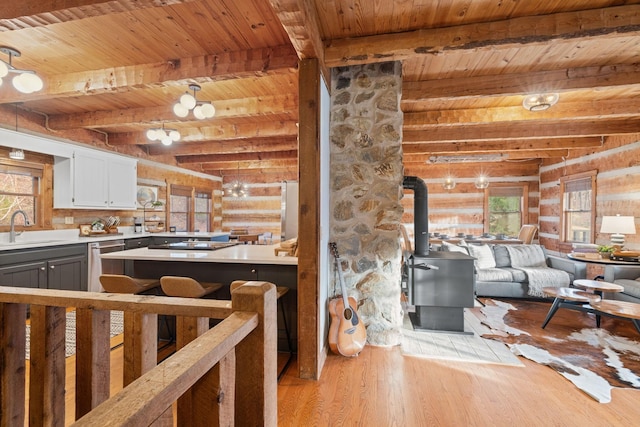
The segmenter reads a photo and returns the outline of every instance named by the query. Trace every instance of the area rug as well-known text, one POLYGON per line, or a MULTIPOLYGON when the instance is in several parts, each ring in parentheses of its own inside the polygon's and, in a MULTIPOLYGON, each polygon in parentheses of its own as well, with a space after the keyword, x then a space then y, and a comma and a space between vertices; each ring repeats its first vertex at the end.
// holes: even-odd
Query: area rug
MULTIPOLYGON (((465 333, 453 333, 419 330, 414 330, 408 315, 405 315, 402 333, 401 350, 403 355, 435 360, 442 360, 473 363, 510 365, 515 366, 524 366, 521 361, 502 344, 493 340, 481 338, 482 331, 490 331, 471 313, 465 308, 465 333)), ((405 314, 409 311, 405 306, 405 314)))
POLYGON ((484 307, 470 309, 491 331, 484 333, 483 337, 492 339, 505 343, 513 353, 552 368, 598 402, 607 403, 611 401, 611 390, 616 387, 640 389, 640 335, 630 321, 602 316, 601 328, 595 328, 595 315, 568 309, 559 309, 544 330, 541 326, 550 307, 550 302, 511 299, 505 300, 485 299, 484 307))
MULTIPOLYGON (((65 357, 68 357, 75 354, 76 348, 76 311, 68 311, 66 314, 66 334, 65 357)), ((123 311, 111 311, 110 326, 110 337, 112 338, 123 333, 124 329, 123 320, 123 311)), ((30 325, 26 324, 26 346, 25 350, 27 361, 30 357, 30 325)))

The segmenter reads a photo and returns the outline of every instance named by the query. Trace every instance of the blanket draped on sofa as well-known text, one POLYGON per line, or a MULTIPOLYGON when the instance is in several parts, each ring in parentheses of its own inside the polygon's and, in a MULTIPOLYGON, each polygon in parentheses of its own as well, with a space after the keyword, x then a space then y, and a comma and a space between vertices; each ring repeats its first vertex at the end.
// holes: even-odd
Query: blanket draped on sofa
POLYGON ((546 264, 544 252, 540 246, 536 245, 517 245, 511 246, 507 245, 506 248, 509 253, 512 267, 523 271, 527 274, 528 282, 528 295, 534 297, 543 297, 544 295, 542 288, 547 287, 566 287, 570 285, 571 280, 569 274, 565 271, 549 268, 546 264))

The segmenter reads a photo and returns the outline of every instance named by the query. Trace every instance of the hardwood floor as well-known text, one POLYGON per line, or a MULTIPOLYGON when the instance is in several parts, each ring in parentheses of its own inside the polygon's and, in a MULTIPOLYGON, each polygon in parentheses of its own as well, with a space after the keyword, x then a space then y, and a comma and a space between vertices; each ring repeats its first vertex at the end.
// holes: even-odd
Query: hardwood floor
POLYGON ((601 404, 584 394, 554 371, 524 359, 524 367, 426 360, 402 355, 399 347, 387 348, 367 346, 357 358, 349 359, 329 354, 319 381, 302 380, 296 377, 297 366, 293 365, 279 383, 278 392, 279 426, 537 426, 637 426, 640 419, 640 390, 613 390, 611 404, 601 404))
MULTIPOLYGON (((525 367, 428 360, 401 355, 400 347, 386 348, 367 346, 358 357, 352 359, 329 354, 320 381, 297 379, 297 365, 294 361, 278 385, 278 425, 282 427, 297 426, 547 426, 636 426, 640 416, 640 390, 613 390, 611 404, 599 404, 549 368, 524 360, 525 367)), ((66 425, 73 423, 74 379, 74 356, 67 358, 66 425)), ((122 347, 112 350, 112 394, 122 386, 122 347)), ((287 358, 283 355, 278 366, 287 358)))

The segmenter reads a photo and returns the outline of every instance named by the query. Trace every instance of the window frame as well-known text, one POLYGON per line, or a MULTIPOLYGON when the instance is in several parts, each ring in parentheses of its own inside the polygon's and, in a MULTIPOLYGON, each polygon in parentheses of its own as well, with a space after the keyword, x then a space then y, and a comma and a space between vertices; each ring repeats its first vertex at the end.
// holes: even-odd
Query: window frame
POLYGON ((171 227, 176 225, 171 222, 171 218, 174 212, 181 214, 186 214, 186 232, 193 231, 193 188, 184 186, 176 185, 171 185, 168 194, 169 204, 169 208, 167 213, 168 217, 167 221, 171 227), (187 197, 187 204, 186 202, 187 212, 178 212, 174 211, 174 204, 171 200, 172 196, 183 197, 187 197))
POLYGON ((567 230, 565 204, 565 191, 567 183, 582 180, 590 179, 591 191, 591 227, 589 239, 589 243, 593 244, 595 242, 596 232, 596 198, 597 170, 589 171, 575 174, 559 177, 560 187, 559 193, 560 203, 560 230, 559 241, 565 243, 573 243, 575 242, 566 238, 567 230))
POLYGON ((490 222, 489 199, 491 196, 491 191, 497 188, 503 189, 510 188, 519 188, 522 192, 522 198, 520 214, 521 218, 521 222, 520 227, 525 224, 529 223, 529 183, 511 182, 513 183, 506 182, 502 183, 494 183, 484 190, 483 222, 483 232, 488 233, 490 228, 490 222))
POLYGON ((200 232, 210 232, 212 228, 212 212, 213 208, 212 201, 213 199, 211 191, 198 189, 194 189, 193 196, 193 222, 192 220, 194 230, 195 232, 196 216, 199 214, 207 214, 207 230, 200 230, 200 232), (205 199, 208 201, 207 206, 207 212, 198 211, 197 208, 197 203, 196 203, 198 199, 205 199))
MULTIPOLYGON (((45 164, 35 163, 24 161, 15 161, 8 159, 0 159, 0 171, 11 174, 27 176, 30 176, 32 180, 37 180, 32 185, 33 193, 30 195, 34 197, 34 215, 29 217, 30 227, 31 231, 44 229, 44 211, 45 195, 43 189, 43 185, 45 178, 45 164)), ((0 225, 0 231, 6 232, 10 230, 10 225, 0 225)), ((2 193, 9 195, 14 193, 2 193)))

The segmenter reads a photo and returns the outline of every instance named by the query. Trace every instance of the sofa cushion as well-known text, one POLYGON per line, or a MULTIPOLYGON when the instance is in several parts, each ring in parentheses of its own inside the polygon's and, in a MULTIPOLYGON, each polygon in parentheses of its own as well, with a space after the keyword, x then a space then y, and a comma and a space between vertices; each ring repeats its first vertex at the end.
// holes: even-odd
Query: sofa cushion
POLYGON ((474 262, 477 269, 496 268, 496 262, 492 248, 488 245, 471 245, 468 247, 469 251, 469 255, 477 259, 474 262))
MULTIPOLYGON (((458 245, 456 245, 445 241, 441 243, 444 250, 444 251, 457 252, 464 253, 465 255, 469 255, 468 246, 458 245)), ((461 242, 464 243, 464 241, 461 242)))
POLYGON ((493 245, 494 256, 496 263, 496 267, 500 268, 503 267, 511 267, 511 262, 508 251, 504 245, 493 245))
POLYGON ((506 269, 498 268, 485 268, 477 270, 476 281, 491 282, 514 282, 512 272, 506 269))
POLYGON ((512 267, 522 268, 533 267, 547 267, 545 255, 543 249, 538 245, 511 245, 505 247, 508 251, 512 267))
POLYGON ((638 280, 624 279, 616 279, 613 283, 618 284, 624 287, 624 293, 640 299, 640 278, 638 280))

